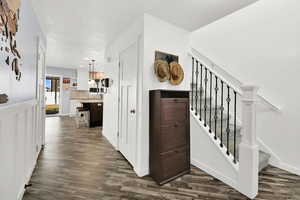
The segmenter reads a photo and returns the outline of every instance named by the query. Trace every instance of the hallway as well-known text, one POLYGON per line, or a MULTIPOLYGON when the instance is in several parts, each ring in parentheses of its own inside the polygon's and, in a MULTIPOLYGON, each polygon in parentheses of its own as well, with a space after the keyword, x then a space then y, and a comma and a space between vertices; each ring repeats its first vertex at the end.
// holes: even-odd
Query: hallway
MULTIPOLYGON (((27 191, 24 196, 23 200, 114 200, 123 199, 134 200, 175 199, 181 200, 204 199, 209 200, 224 199, 239 200, 248 198, 241 195, 233 189, 196 168, 192 168, 190 175, 187 175, 161 187, 158 186, 150 177, 138 178, 130 166, 119 153, 115 151, 105 138, 100 136, 98 128, 92 129, 84 128, 80 129, 76 129, 75 123, 72 118, 66 117, 57 118, 54 117, 46 119, 46 148, 41 152, 36 169, 31 180, 32 186, 27 191)), ((288 173, 273 167, 269 167, 261 173, 259 194, 256 199, 263 200, 271 199, 286 200, 300 200, 300 177, 288 173)))

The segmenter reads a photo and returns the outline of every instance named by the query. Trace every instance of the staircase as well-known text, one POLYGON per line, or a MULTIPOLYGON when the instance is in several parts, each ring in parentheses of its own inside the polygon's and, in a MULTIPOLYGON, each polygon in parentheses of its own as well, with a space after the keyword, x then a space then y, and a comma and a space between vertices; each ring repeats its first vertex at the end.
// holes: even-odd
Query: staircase
POLYGON ((256 87, 245 87, 245 91, 231 84, 199 60, 193 56, 192 58, 191 95, 190 93, 191 100, 190 105, 192 116, 199 121, 199 134, 205 132, 210 135, 211 140, 215 140, 214 143, 215 148, 219 148, 223 152, 224 156, 229 158, 233 168, 237 170, 236 189, 251 198, 255 197, 257 193, 258 183, 258 172, 268 166, 270 155, 260 150, 258 152, 257 138, 255 128, 255 105, 257 93, 256 87), (242 151, 243 158, 240 164, 242 151), (243 126, 242 122, 247 124, 243 126), (242 142, 242 147, 239 146, 242 142), (244 137, 242 134, 246 134, 244 137))
MULTIPOLYGON (((210 104, 210 101, 215 102, 215 98, 214 100, 212 96, 205 99, 204 94, 204 90, 197 87, 196 89, 196 84, 191 84, 191 91, 195 91, 195 92, 191 92, 195 101, 197 97, 197 107, 194 102, 194 106, 198 110, 193 109, 192 111, 198 116, 200 121, 200 116, 205 116, 205 112, 208 119, 207 123, 209 127, 211 123, 211 132, 216 134, 216 139, 220 139, 220 148, 225 148, 233 157, 236 150, 236 162, 240 161, 239 160, 239 145, 241 141, 241 135, 242 125, 236 125, 236 138, 234 138, 234 134, 228 134, 228 143, 227 140, 227 133, 225 128, 221 128, 221 125, 227 125, 227 121, 229 120, 229 129, 234 131, 234 122, 231 121, 232 117, 232 113, 231 115, 229 111, 229 118, 226 113, 224 117, 224 111, 222 112, 222 105, 218 104, 211 107, 207 107, 206 112, 205 109, 205 104, 203 103, 200 108, 200 101, 202 102, 206 102, 210 104), (210 121, 210 112, 212 112, 212 118, 210 121), (215 120, 215 116, 217 116, 217 120, 215 120), (236 140, 236 144, 235 146, 234 140, 236 140), (199 95, 202 94, 202 96, 199 95)), ((263 170, 264 168, 268 166, 270 155, 262 151, 259 151, 259 171, 263 170)))

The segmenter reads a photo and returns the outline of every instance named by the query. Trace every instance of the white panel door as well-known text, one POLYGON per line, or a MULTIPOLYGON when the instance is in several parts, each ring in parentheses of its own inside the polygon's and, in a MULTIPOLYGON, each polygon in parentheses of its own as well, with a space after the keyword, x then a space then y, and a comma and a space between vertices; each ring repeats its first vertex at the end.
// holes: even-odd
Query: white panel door
POLYGON ((136 42, 120 54, 120 98, 119 131, 119 149, 120 151, 130 163, 134 166, 136 161, 136 133, 137 121, 136 117, 137 99, 137 77, 138 55, 138 48, 136 42))

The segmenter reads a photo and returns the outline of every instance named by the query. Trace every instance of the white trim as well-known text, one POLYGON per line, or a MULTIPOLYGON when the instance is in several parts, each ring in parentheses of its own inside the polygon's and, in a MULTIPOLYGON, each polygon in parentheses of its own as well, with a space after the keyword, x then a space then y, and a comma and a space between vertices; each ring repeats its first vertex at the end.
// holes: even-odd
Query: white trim
POLYGON ((141 148, 140 146, 142 143, 141 133, 143 133, 142 128, 142 124, 143 106, 143 79, 144 63, 144 59, 142 54, 141 53, 141 45, 145 45, 143 43, 143 35, 139 34, 137 41, 138 41, 138 64, 137 85, 137 113, 137 127, 136 132, 137 130, 136 141, 136 165, 134 168, 135 171, 138 176, 141 177, 145 176, 149 174, 149 168, 143 168, 143 166, 141 162, 141 156, 142 158, 141 152, 141 148))
POLYGON ((116 151, 119 151, 118 147, 115 143, 114 145, 113 143, 106 135, 106 133, 105 135, 102 128, 102 132, 101 132, 103 137, 113 146, 116 151))
POLYGON ((146 168, 142 169, 134 167, 135 168, 133 168, 138 177, 143 177, 149 175, 149 170, 146 168))
POLYGON ((260 147, 260 149, 264 151, 265 152, 269 153, 271 156, 269 160, 269 164, 273 166, 289 172, 300 176, 300 168, 298 168, 282 161, 278 155, 274 152, 260 139, 258 139, 258 143, 260 147))
POLYGON ((207 68, 221 79, 228 85, 236 91, 237 91, 238 94, 242 96, 243 92, 242 91, 239 87, 236 87, 236 85, 242 85, 241 82, 231 83, 230 81, 234 80, 236 79, 232 76, 228 74, 225 74, 225 76, 229 76, 229 78, 224 78, 224 75, 220 75, 225 73, 225 71, 224 70, 216 65, 210 60, 206 57, 202 55, 197 51, 194 49, 192 47, 190 52, 188 52, 188 54, 189 56, 197 58, 201 60, 201 61, 207 68), (221 71, 221 73, 220 72, 217 71, 221 71))
POLYGON ((7 114, 7 112, 14 113, 19 113, 21 109, 22 110, 26 110, 29 106, 30 107, 37 105, 37 100, 35 99, 30 99, 32 100, 23 101, 25 102, 20 102, 12 104, 4 104, 0 106, 0 117, 7 114))
POLYGON ((45 145, 45 122, 46 118, 45 99, 45 87, 46 59, 46 48, 40 37, 38 37, 37 51, 36 70, 36 98, 38 106, 36 107, 37 111, 36 115, 37 125, 36 129, 39 131, 38 129, 41 127, 42 134, 41 139, 41 145, 45 145), (43 88, 40 87, 40 83, 42 82, 43 88), (41 55, 43 59, 42 61, 41 59, 41 55))
MULTIPOLYGON (((208 58, 193 48, 192 49, 191 47, 190 52, 188 52, 188 55, 199 59, 214 73, 219 77, 227 84, 235 90, 238 94, 242 95, 242 90, 240 89, 244 84, 239 80, 233 76, 228 72, 221 67, 216 64, 208 58)), ((281 113, 281 107, 272 103, 271 102, 269 99, 264 96, 260 94, 258 94, 259 102, 269 108, 270 110, 281 113)))
POLYGON ((199 168, 212 176, 224 182, 230 186, 234 188, 238 188, 236 180, 235 180, 220 173, 206 165, 192 158, 191 159, 191 164, 198 168, 199 168))
POLYGON ((278 163, 274 163, 270 161, 270 165, 272 165, 273 166, 289 172, 297 175, 300 176, 300 168, 295 167, 281 161, 278 163))
POLYGON ((26 190, 24 189, 26 188, 21 188, 21 191, 20 189, 19 193, 17 197, 17 200, 22 200, 26 190))
MULTIPOLYGON (((136 109, 135 107, 136 112, 135 137, 135 147, 135 151, 129 153, 133 153, 133 159, 132 163, 128 160, 132 166, 136 166, 138 162, 138 143, 139 145, 138 138, 139 118, 139 117, 141 113, 139 109, 140 107, 138 104, 140 99, 139 98, 139 93, 138 89, 139 89, 138 85, 139 81, 138 77, 140 70, 140 57, 139 46, 141 41, 140 40, 140 34, 137 39, 136 39, 125 48, 118 53, 118 61, 119 59, 118 67, 119 71, 118 90, 118 103, 119 107, 118 114, 118 134, 117 141, 119 151, 126 157, 124 153, 125 152, 120 151, 120 137, 119 137, 121 133, 121 120, 122 110, 123 108, 121 102, 121 87, 122 83, 128 84, 127 83, 123 81, 121 83, 121 65, 122 67, 121 59, 121 55, 127 50, 133 46, 136 46, 136 54, 137 52, 136 59, 136 66, 137 69, 136 74, 136 109)), ((122 68, 122 72, 123 74, 123 70, 122 68)))
MULTIPOLYGON (((60 83, 59 98, 59 111, 58 115, 61 115, 62 108, 63 104, 62 106, 62 101, 63 87, 62 89, 63 81, 63 75, 59 75, 47 74, 47 71, 45 74, 45 79, 46 81, 47 77, 53 77, 58 78, 60 79, 59 83, 60 81, 59 85, 60 83)), ((47 103, 45 100, 45 105, 46 107, 47 103)), ((45 84, 44 87, 46 87, 45 84)), ((45 94, 46 96, 46 91, 45 94)))
POLYGON ((218 150, 219 148, 219 152, 222 153, 226 160, 233 168, 236 172, 239 172, 239 163, 235 164, 232 162, 234 159, 234 158, 231 153, 229 156, 228 156, 226 152, 228 152, 227 151, 226 147, 222 148, 219 146, 220 142, 221 142, 219 138, 218 137, 216 141, 214 138, 214 132, 210 133, 209 134, 209 130, 208 126, 206 127, 205 127, 203 122, 199 120, 199 119, 194 113, 191 109, 190 114, 195 120, 198 124, 204 131, 211 140, 215 145, 218 150))
POLYGON ((26 178, 26 181, 24 185, 21 189, 18 195, 17 200, 22 200, 26 190, 25 187, 25 185, 29 183, 36 167, 39 155, 41 153, 41 149, 40 149, 35 160, 34 164, 26 178))
POLYGON ((258 94, 259 101, 263 104, 269 107, 270 107, 270 109, 276 112, 281 113, 282 113, 282 108, 272 103, 270 103, 272 102, 265 97, 265 96, 258 94))
POLYGON ((34 164, 30 170, 26 178, 26 183, 29 183, 33 174, 34 171, 37 164, 37 160, 35 160, 34 164))
POLYGON ((281 162, 279 156, 275 154, 271 148, 268 147, 270 146, 268 146, 259 138, 257 138, 257 142, 259 146, 260 150, 262 150, 262 151, 267 153, 270 154, 271 158, 270 156, 269 163, 279 163, 281 162))

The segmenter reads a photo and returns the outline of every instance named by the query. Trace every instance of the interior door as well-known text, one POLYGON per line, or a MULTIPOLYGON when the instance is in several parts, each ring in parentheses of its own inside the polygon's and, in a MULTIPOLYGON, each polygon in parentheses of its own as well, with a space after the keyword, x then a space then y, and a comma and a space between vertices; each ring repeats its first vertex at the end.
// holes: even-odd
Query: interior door
POLYGON ((119 126, 119 150, 132 165, 134 165, 136 160, 136 138, 137 120, 136 116, 137 102, 137 77, 138 55, 138 47, 136 42, 120 54, 120 103, 119 126))
POLYGON ((45 145, 45 120, 46 116, 45 111, 45 50, 40 42, 39 41, 38 53, 37 72, 37 131, 37 145, 38 151, 43 147, 41 146, 45 145))

